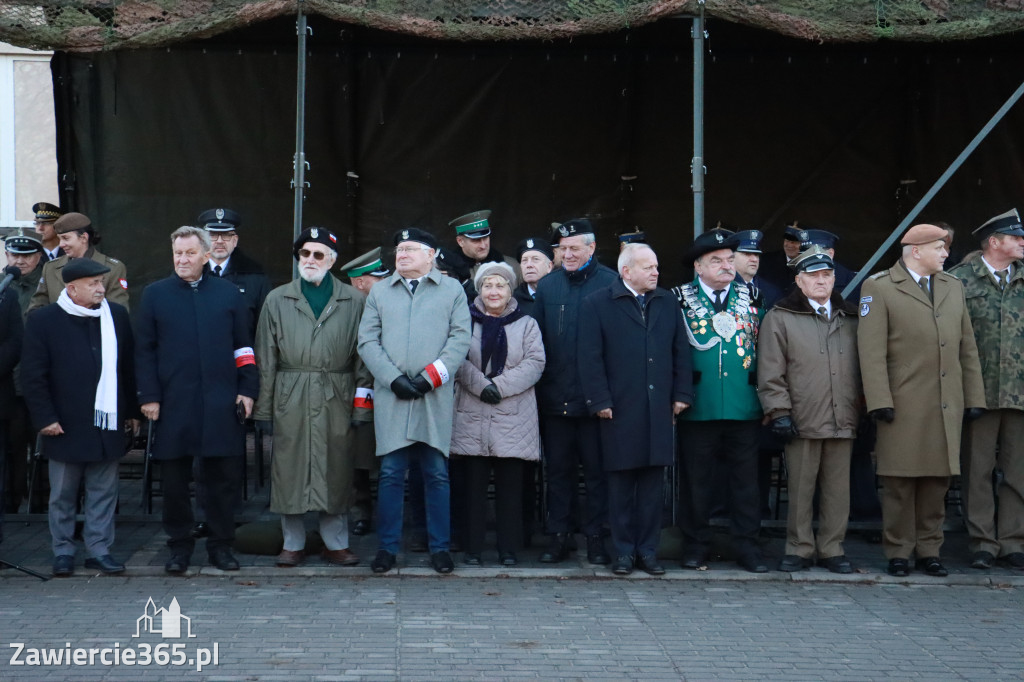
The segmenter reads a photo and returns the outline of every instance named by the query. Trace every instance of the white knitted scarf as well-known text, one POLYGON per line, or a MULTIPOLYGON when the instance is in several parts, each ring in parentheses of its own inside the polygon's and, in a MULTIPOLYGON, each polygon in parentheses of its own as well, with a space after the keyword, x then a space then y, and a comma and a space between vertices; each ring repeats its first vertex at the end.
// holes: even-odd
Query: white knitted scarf
POLYGON ((117 339, 113 321, 108 302, 104 299, 98 309, 85 308, 73 302, 65 289, 60 295, 56 303, 69 315, 81 317, 100 317, 101 347, 101 371, 96 390, 94 406, 94 425, 102 429, 118 431, 117 406, 117 339))

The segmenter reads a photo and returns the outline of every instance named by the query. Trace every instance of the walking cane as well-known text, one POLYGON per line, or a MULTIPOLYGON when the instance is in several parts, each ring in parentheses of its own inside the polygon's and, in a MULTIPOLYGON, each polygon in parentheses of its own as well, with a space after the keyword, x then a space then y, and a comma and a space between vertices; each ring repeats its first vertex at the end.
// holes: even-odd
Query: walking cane
POLYGON ((143 494, 141 502, 141 508, 148 514, 152 514, 152 472, 151 468, 152 446, 154 427, 154 421, 150 419, 147 423, 147 441, 144 456, 143 487, 143 494))

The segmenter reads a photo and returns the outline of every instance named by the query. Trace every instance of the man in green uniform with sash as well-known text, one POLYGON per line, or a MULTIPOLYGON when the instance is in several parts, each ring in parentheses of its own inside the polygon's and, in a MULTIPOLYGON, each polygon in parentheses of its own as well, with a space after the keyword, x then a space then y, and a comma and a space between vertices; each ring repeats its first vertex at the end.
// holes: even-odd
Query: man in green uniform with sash
POLYGON ((731 520, 731 529, 737 563, 750 572, 767 572, 768 568, 758 544, 760 521, 758 474, 759 425, 763 415, 756 391, 756 346, 758 329, 763 313, 752 304, 747 286, 735 286, 734 254, 737 242, 732 232, 716 228, 697 237, 686 259, 692 260, 697 275, 693 282, 673 289, 681 304, 692 354, 694 405, 679 417, 684 519, 682 525, 686 545, 681 566, 693 570, 705 568, 712 541, 710 511, 716 495, 728 495, 731 520), (728 471, 728 490, 714 490, 711 475, 718 460, 728 471))

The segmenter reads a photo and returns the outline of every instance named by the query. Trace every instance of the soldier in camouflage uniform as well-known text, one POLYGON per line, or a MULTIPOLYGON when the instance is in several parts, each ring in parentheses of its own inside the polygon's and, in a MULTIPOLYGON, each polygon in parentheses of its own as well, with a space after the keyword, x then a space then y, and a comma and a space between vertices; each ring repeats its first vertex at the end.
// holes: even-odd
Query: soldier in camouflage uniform
POLYGON ((1014 568, 1024 569, 1024 261, 1024 232, 1018 212, 1014 209, 989 220, 972 233, 980 242, 983 256, 949 271, 962 280, 980 357, 988 411, 967 427, 966 446, 961 454, 966 500, 966 517, 972 568, 990 569, 998 556, 1014 568), (998 485, 998 513, 991 476, 997 467, 1003 473, 998 485))

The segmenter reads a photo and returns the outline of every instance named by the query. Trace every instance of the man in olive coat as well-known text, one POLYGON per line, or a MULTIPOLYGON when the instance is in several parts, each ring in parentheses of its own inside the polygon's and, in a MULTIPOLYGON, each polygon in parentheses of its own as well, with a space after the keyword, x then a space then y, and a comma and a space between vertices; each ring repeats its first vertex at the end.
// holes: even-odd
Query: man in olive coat
POLYGON ((33 295, 27 313, 51 303, 56 302, 64 286, 60 271, 74 258, 90 258, 110 270, 104 276, 107 300, 129 308, 128 284, 125 264, 120 261, 100 253, 95 246, 100 240, 89 218, 81 213, 72 212, 63 215, 53 223, 53 227, 59 238, 63 255, 44 264, 37 290, 33 295))
POLYGON ((76 259, 61 271, 66 286, 56 303, 44 307, 28 318, 21 367, 21 381, 33 423, 43 436, 43 451, 48 459, 51 488, 49 520, 54 556, 53 575, 66 576, 73 574, 75 549, 74 530, 80 483, 85 487, 83 540, 90 555, 84 566, 113 574, 124 572, 125 566, 109 554, 114 540, 114 513, 117 502, 118 461, 125 453, 125 426, 130 427, 138 412, 134 397, 132 335, 126 309, 104 299, 106 267, 89 259, 76 259))
POLYGON ((712 497, 727 494, 730 501, 731 530, 737 563, 748 571, 759 573, 768 571, 758 541, 760 526, 760 496, 758 488, 758 453, 762 412, 756 390, 756 342, 762 313, 754 305, 747 286, 735 283, 734 252, 738 242, 729 230, 714 229, 697 237, 687 257, 694 265, 697 275, 694 281, 673 289, 683 310, 693 361, 694 404, 680 416, 680 457, 684 481, 683 501, 686 506, 682 526, 686 544, 681 566, 692 571, 706 566, 712 539, 710 520, 712 497), (727 467, 729 491, 716 490, 712 483, 712 472, 719 461, 727 467))
POLYGON ((319 531, 326 547, 323 556, 330 564, 355 565, 360 559, 349 550, 348 509, 351 502, 354 456, 352 421, 370 422, 372 405, 372 379, 356 353, 358 326, 365 300, 360 292, 329 274, 336 261, 338 239, 330 230, 315 226, 302 231, 292 250, 299 264, 299 279, 273 290, 267 298, 258 326, 255 350, 260 373, 260 395, 255 407, 255 419, 272 421, 275 436, 270 509, 280 514, 284 544, 276 565, 293 567, 303 561, 306 535, 303 520, 306 511, 319 511, 319 531))
POLYGON ((139 401, 143 414, 154 423, 153 458, 159 461, 163 485, 163 523, 172 555, 164 569, 172 575, 187 572, 196 540, 191 533, 194 520, 189 488, 193 458, 201 458, 201 475, 206 484, 201 490, 209 531, 206 544, 210 562, 222 571, 240 568, 230 549, 234 538, 234 512, 241 495, 240 482, 245 445, 244 419, 249 417, 259 388, 248 309, 236 286, 220 278, 203 275, 210 250, 209 233, 197 227, 183 226, 171 234, 175 273, 145 288, 136 321, 136 372, 139 401))
POLYGON ((635 566, 655 576, 665 572, 656 559, 660 534, 664 470, 674 462, 673 424, 676 416, 693 402, 691 358, 685 328, 675 298, 667 291, 658 287, 658 260, 653 250, 644 243, 626 243, 618 256, 619 280, 584 299, 580 311, 579 360, 581 382, 588 409, 600 419, 603 459, 608 482, 608 517, 616 558, 611 568, 615 574, 628 575, 635 566))
POLYGON ((454 393, 452 380, 468 352, 471 336, 471 318, 465 294, 458 282, 442 275, 434 265, 437 243, 433 235, 413 227, 395 233, 396 273, 370 290, 359 329, 359 354, 374 377, 374 422, 378 456, 382 457, 378 493, 378 524, 379 550, 370 567, 379 574, 393 569, 401 537, 406 472, 411 458, 419 461, 423 473, 431 564, 439 573, 450 573, 454 566, 448 551, 450 542, 450 496, 447 463, 453 424, 454 393))
POLYGON ((966 446, 962 452, 966 516, 972 568, 990 569, 997 556, 1014 568, 1024 569, 1024 260, 1024 232, 1019 215, 1015 209, 987 221, 972 234, 981 242, 982 256, 949 271, 962 280, 981 361, 988 412, 967 426, 966 446), (992 476, 996 467, 1003 473, 998 483, 998 501, 993 493, 992 476))
POLYGON ((912 227, 903 237, 903 257, 890 269, 871 276, 864 284, 859 308, 858 347, 867 410, 877 421, 876 453, 883 517, 883 549, 889 561, 888 573, 904 577, 910 572, 909 558, 916 553, 916 567, 935 577, 948 574, 939 557, 943 540, 944 500, 951 476, 960 473, 961 428, 965 416, 974 417, 985 408, 985 395, 976 343, 961 281, 941 270, 946 257, 945 230, 935 225, 923 224, 912 227))

